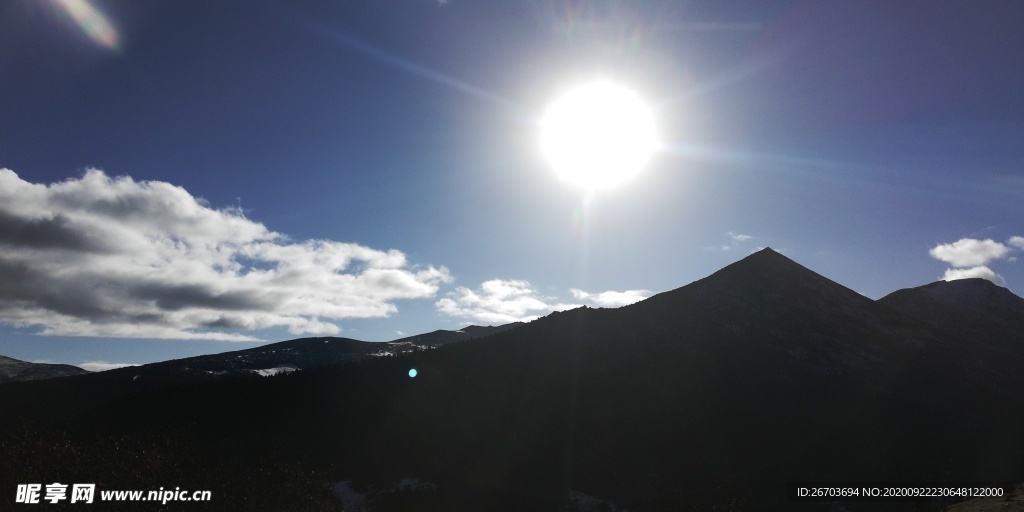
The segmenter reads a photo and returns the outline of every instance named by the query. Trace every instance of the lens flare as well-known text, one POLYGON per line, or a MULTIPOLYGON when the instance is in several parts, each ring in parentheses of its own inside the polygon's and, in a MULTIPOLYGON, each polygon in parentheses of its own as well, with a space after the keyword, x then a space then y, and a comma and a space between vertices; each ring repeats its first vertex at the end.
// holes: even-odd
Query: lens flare
POLYGON ((112 50, 118 48, 119 38, 118 33, 110 23, 105 15, 93 6, 86 0, 54 0, 56 4, 62 8, 94 43, 112 50))

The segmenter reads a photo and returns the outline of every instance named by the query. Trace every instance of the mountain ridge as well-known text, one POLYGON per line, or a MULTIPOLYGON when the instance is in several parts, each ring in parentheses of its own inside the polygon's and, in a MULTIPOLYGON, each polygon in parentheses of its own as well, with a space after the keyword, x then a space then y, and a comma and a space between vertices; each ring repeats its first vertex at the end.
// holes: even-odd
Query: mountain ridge
POLYGON ((993 391, 1012 397, 1024 388, 1024 349, 1024 300, 1007 289, 983 279, 965 279, 952 281, 939 281, 918 287, 899 290, 879 299, 879 303, 923 322, 953 341, 950 345, 955 357, 963 361, 977 372, 988 376, 987 381, 993 384, 993 391))
MULTIPOLYGON (((784 485, 793 481, 1024 481, 1024 387, 1011 372, 1016 361, 988 347, 1024 345, 1024 334, 984 329, 967 338, 899 310, 899 304, 868 299, 777 253, 761 251, 687 285, 619 309, 570 309, 472 341, 296 372, 275 379, 236 378, 172 387, 108 399, 111 387, 94 378, 58 380, 0 388, 3 408, 21 397, 30 411, 41 401, 58 410, 51 421, 59 435, 75 435, 74 451, 43 461, 59 467, 103 453, 105 439, 129 439, 146 447, 172 439, 177 454, 164 460, 168 468, 188 467, 195 462, 244 461, 243 467, 268 468, 289 461, 330 481, 351 481, 360 489, 385 489, 401 479, 414 478, 431 484, 401 496, 380 494, 376 510, 566 510, 566 496, 584 495, 631 510, 786 509, 784 485), (80 408, 70 413, 52 405, 57 399, 81 400, 80 408)), ((0 445, 0 451, 21 448, 19 461, 48 456, 33 447, 48 443, 0 445)), ((247 495, 247 488, 228 482, 217 488, 227 500, 247 495)), ((107 480, 118 482, 135 469, 151 474, 153 468, 129 466, 112 471, 107 480)), ((233 465, 226 480, 245 482, 233 465)))
POLYGON ((67 376, 89 374, 90 372, 76 366, 62 364, 40 363, 32 363, 0 355, 0 384, 6 383, 57 378, 67 376))
POLYGON ((518 323, 492 327, 468 326, 458 331, 440 330, 385 342, 372 342, 340 337, 317 337, 299 338, 266 344, 246 349, 174 359, 96 372, 84 372, 96 377, 139 385, 171 385, 184 382, 253 374, 266 376, 284 372, 333 365, 342 365, 374 357, 389 357, 422 350, 429 350, 450 343, 475 339, 516 327, 518 323))

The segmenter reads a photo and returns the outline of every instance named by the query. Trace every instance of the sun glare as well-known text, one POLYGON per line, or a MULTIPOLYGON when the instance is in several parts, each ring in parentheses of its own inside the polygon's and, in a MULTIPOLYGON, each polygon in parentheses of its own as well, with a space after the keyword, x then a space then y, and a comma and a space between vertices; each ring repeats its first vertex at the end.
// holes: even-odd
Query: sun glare
POLYGON ((610 82, 602 81, 591 83, 572 89, 553 102, 541 120, 541 149, 549 163, 562 178, 569 182, 588 190, 606 189, 628 180, 647 164, 657 146, 657 139, 653 114, 639 96, 628 89, 610 82))
POLYGON ((110 23, 106 16, 86 0, 55 0, 57 5, 63 8, 66 12, 89 38, 97 44, 109 49, 117 49, 119 42, 119 34, 110 23))

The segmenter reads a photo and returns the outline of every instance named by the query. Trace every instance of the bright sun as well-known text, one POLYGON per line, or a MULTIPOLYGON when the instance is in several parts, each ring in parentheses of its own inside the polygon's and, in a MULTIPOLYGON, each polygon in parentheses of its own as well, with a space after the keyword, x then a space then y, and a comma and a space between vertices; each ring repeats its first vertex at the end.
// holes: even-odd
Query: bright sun
POLYGON ((568 91, 551 105, 541 120, 541 149, 549 162, 562 178, 587 190, 605 189, 626 181, 644 167, 658 145, 652 112, 634 92, 613 83, 601 81, 587 84, 568 91))

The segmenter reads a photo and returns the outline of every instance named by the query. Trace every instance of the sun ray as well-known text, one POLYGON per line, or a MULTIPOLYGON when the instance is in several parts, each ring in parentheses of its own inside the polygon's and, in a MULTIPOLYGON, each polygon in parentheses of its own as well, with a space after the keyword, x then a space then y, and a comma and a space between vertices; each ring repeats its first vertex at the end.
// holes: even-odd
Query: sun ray
POLYGON ((329 26, 322 22, 311 18, 295 11, 283 9, 280 11, 296 22, 300 23, 308 29, 347 48, 398 70, 451 88, 467 94, 498 103, 518 111, 519 107, 515 102, 472 84, 391 53, 352 36, 341 29, 329 26))

